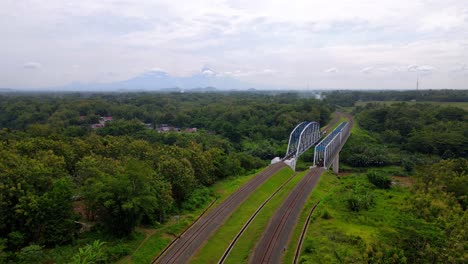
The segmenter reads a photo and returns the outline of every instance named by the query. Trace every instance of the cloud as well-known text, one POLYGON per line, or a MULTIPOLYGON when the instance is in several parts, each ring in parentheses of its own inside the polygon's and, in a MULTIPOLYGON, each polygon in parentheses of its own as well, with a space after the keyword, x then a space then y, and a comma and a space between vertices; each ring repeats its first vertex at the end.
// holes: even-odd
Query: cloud
POLYGON ((338 68, 332 67, 333 68, 329 68, 325 70, 324 69, 324 73, 330 74, 334 74, 339 72, 338 68))
POLYGON ((414 65, 409 65, 407 68, 409 72, 414 72, 429 73, 435 70, 435 67, 434 67, 430 65, 420 65, 422 66, 414 65))
POLYGON ((247 69, 242 70, 238 69, 239 70, 230 71, 226 71, 221 74, 224 75, 235 77, 255 76, 270 75, 274 75, 272 74, 278 73, 278 71, 273 69, 267 68, 266 69, 262 69, 258 70, 254 69, 246 70, 247 69))
POLYGON ((424 31, 429 31, 442 30, 447 31, 462 27, 467 24, 466 23, 468 16, 467 12, 463 12, 462 10, 453 8, 438 10, 432 13, 422 17, 421 22, 420 29, 424 31))
POLYGON ((459 64, 459 65, 451 69, 450 72, 463 72, 468 71, 468 65, 465 63, 461 64, 459 64))
POLYGON ((26 62, 28 63, 24 63, 23 66, 24 69, 33 70, 39 69, 43 67, 42 66, 40 63, 36 62, 26 62))
POLYGON ((371 73, 374 69, 374 67, 366 67, 362 69, 359 71, 362 73, 368 74, 371 73))

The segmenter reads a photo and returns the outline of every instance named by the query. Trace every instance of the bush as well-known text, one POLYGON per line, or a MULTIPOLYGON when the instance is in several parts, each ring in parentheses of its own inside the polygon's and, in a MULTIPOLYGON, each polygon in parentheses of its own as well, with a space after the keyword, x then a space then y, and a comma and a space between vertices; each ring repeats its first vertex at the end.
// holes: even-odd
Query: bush
POLYGON ((389 189, 391 186, 391 179, 387 176, 374 171, 370 171, 372 172, 367 173, 367 177, 370 183, 371 183, 377 187, 377 188, 384 189, 389 189))
POLYGON ((331 214, 328 212, 329 211, 325 209, 322 214, 321 217, 322 219, 326 219, 327 220, 332 218, 331 214))
POLYGON ((18 263, 40 263, 43 258, 43 251, 41 246, 37 245, 31 245, 21 249, 17 254, 17 259, 18 263))
POLYGON ((368 210, 374 203, 374 197, 369 191, 368 186, 357 185, 355 186, 354 187, 353 192, 348 194, 345 198, 346 207, 350 210, 356 212, 358 212, 362 210, 368 210))
POLYGON ((106 260, 105 251, 104 253, 103 247, 105 243, 98 240, 96 240, 91 244, 89 244, 81 248, 79 248, 79 252, 75 255, 73 257, 72 263, 75 264, 83 264, 100 263, 104 263, 106 260))
POLYGON ((347 208, 352 211, 357 212, 361 211, 362 210, 367 210, 372 206, 373 202, 373 197, 369 195, 365 194, 366 195, 358 194, 351 194, 345 199, 347 208))
POLYGON ((212 190, 206 187, 202 186, 196 188, 190 195, 186 201, 182 202, 181 207, 183 210, 192 211, 205 206, 209 203, 209 201, 213 200, 214 194, 212 190))

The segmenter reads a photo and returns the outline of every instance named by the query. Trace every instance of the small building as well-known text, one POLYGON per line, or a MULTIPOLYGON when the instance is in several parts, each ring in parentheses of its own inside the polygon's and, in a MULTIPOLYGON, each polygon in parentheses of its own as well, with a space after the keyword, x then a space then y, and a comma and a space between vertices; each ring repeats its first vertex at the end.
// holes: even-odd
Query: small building
POLYGON ((148 129, 153 129, 153 124, 151 123, 144 123, 144 126, 148 129))
POLYGON ((91 128, 94 129, 102 128, 106 125, 102 123, 98 123, 96 124, 91 124, 91 128))
POLYGON ((113 117, 111 116, 107 116, 99 118, 104 122, 108 122, 113 121, 113 117))
POLYGON ((183 131, 186 133, 196 133, 197 132, 197 128, 187 128, 183 131))
POLYGON ((164 133, 167 132, 179 132, 180 130, 181 129, 167 124, 161 124, 157 127, 157 131, 160 132, 164 133))

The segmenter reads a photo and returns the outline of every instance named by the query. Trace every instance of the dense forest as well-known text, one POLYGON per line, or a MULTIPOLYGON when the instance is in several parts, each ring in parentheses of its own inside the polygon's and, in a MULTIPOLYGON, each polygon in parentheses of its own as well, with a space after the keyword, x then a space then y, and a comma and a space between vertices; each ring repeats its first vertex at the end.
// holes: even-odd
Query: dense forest
POLYGON ((22 261, 23 255, 28 255, 31 246, 52 247, 73 242, 78 233, 77 221, 81 218, 73 209, 73 204, 78 201, 84 204, 86 209, 82 216, 90 221, 97 221, 97 227, 103 232, 118 237, 129 236, 138 224, 155 225, 165 221, 168 215, 199 206, 207 199, 200 190, 225 177, 244 174, 266 165, 271 157, 284 155, 289 132, 302 120, 316 120, 324 124, 330 119, 331 108, 317 99, 304 99, 292 94, 283 94, 276 96, 236 93, 231 95, 215 94, 146 94, 66 95, 57 97, 49 95, 23 96, 3 96, 0 100, 0 200, 0 254, 4 260, 22 261), (157 130, 162 125, 178 129, 168 132, 157 130), (93 130, 92 125, 104 119, 109 120, 93 130), (197 128, 187 133, 184 128, 197 128))
MULTIPOLYGON (((353 214, 373 209, 378 196, 369 190, 393 191, 389 174, 414 178, 414 184, 396 210, 401 217, 392 222, 393 229, 382 236, 385 240, 375 244, 359 244, 366 255, 348 259, 372 263, 463 263, 467 246, 467 199, 468 112, 460 108, 427 104, 396 103, 388 105, 373 103, 355 106, 358 101, 468 101, 467 91, 448 91, 415 92, 327 92, 323 100, 314 99, 310 94, 284 93, 194 93, 50 94, 3 94, 0 99, 0 263, 86 263, 85 257, 94 256, 96 263, 111 263, 130 253, 127 248, 109 243, 103 253, 103 241, 119 241, 132 238, 138 226, 157 226, 168 221, 171 216, 201 208, 209 203, 211 186, 224 179, 253 173, 267 165, 272 158, 284 155, 289 134, 296 125, 304 120, 317 121, 323 126, 331 120, 333 111, 345 105, 355 117, 357 126, 342 152, 343 170, 352 173, 364 173, 355 180, 343 181, 337 189, 341 194, 336 207, 353 214), (91 232, 85 232, 90 243, 71 255, 63 256, 58 253, 47 253, 52 249, 80 243, 88 223, 92 223, 91 232)), ((317 253, 309 241, 310 257, 317 253)), ((311 157, 310 153, 303 156, 305 160, 311 157)), ((384 193, 385 197, 399 195, 384 193)))
POLYGON ((466 90, 450 90, 423 90, 419 91, 415 90, 405 91, 396 91, 392 90, 380 91, 338 91, 324 92, 325 101, 329 102, 330 104, 344 106, 354 106, 355 102, 361 101, 365 102, 370 101, 404 101, 408 102, 412 101, 421 102, 468 102, 468 94, 466 90))
POLYGON ((362 107, 355 107, 354 112, 359 125, 369 134, 355 134, 346 145, 343 154, 344 161, 351 166, 360 167, 394 165, 402 165, 409 173, 417 164, 430 163, 435 160, 462 157, 466 158, 468 154, 468 115, 466 111, 460 108, 449 106, 436 106, 429 104, 422 104, 410 105, 406 103, 396 103, 389 106, 370 103, 362 107))

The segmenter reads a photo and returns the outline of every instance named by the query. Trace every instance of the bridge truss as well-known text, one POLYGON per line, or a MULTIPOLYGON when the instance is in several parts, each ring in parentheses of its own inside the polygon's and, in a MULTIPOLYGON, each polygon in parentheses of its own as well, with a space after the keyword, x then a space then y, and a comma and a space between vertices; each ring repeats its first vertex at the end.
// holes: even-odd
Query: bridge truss
POLYGON ((298 158, 301 155, 316 143, 319 141, 321 136, 319 123, 315 122, 308 122, 306 121, 301 123, 291 132, 289 140, 288 147, 284 160, 290 160, 289 165, 295 170, 295 165, 298 158))
POLYGON ((314 155, 314 165, 320 167, 324 167, 327 169, 331 166, 335 157, 340 151, 350 132, 350 126, 348 122, 344 122, 339 125, 326 137, 316 145, 314 155))

